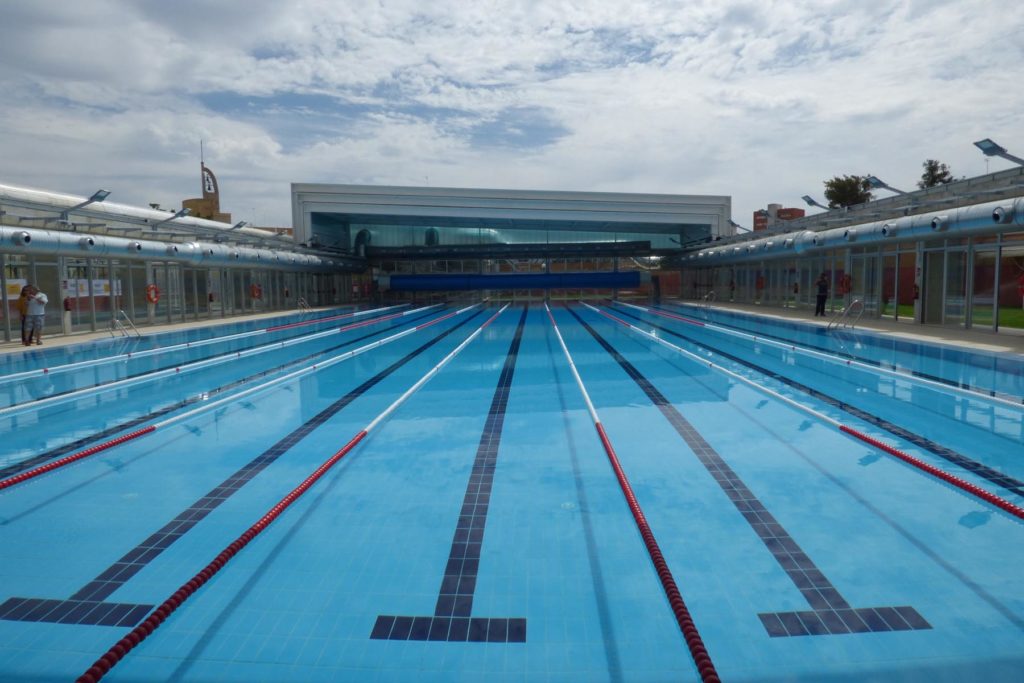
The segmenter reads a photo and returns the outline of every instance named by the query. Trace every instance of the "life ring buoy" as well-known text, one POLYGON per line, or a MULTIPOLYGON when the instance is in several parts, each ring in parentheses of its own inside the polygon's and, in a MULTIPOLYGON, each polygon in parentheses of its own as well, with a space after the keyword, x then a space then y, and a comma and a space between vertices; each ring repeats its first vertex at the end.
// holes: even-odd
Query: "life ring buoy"
POLYGON ((159 301, 160 297, 160 291, 157 285, 153 284, 148 284, 145 289, 145 296, 148 303, 155 304, 159 301))
POLYGON ((262 289, 259 284, 253 283, 250 287, 250 294, 252 298, 258 300, 262 298, 262 289))
POLYGON ((844 295, 850 293, 852 290, 852 277, 848 274, 844 274, 840 279, 838 284, 838 288, 839 294, 844 295))
POLYGON ((1018 279, 1018 294, 1024 298, 1024 274, 1021 274, 1018 279))
POLYGON ((758 275, 755 280, 755 288, 758 290, 763 290, 765 285, 764 276, 758 275))

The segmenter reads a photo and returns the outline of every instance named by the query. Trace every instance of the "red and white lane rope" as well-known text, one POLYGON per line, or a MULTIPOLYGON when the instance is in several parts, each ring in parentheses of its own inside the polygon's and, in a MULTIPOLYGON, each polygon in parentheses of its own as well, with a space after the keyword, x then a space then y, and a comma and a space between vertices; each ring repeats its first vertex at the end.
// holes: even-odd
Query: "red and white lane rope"
POLYGON ((947 472, 853 428, 843 424, 829 416, 732 371, 663 339, 652 332, 644 330, 606 311, 601 310, 585 302, 581 302, 586 307, 602 316, 620 324, 640 335, 689 358, 707 367, 717 370, 786 404, 832 426, 842 432, 854 437, 962 490, 1004 510, 1017 518, 1024 519, 1024 508, 991 492, 961 478, 947 472))
POLYGON ((548 305, 545 302, 545 310, 574 377, 603 446, 651 559, 695 664, 704 683, 712 683, 720 680, 699 633, 647 521, 605 430, 548 305))
POLYGON ((638 310, 654 315, 675 320, 732 336, 746 339, 803 355, 816 358, 834 364, 866 370, 874 374, 881 374, 930 388, 942 392, 952 392, 970 399, 979 400, 1013 408, 1024 416, 1024 407, 1020 402, 987 394, 974 390, 913 375, 890 368, 868 364, 857 360, 838 357, 832 354, 807 348, 803 346, 771 339, 761 336, 691 319, 687 317, 649 307, 618 301, 614 301, 617 305, 638 310))
POLYGON ((166 377, 189 373, 202 369, 277 350, 323 338, 370 325, 421 312, 441 305, 436 305, 388 315, 347 325, 334 329, 234 352, 213 358, 186 363, 181 365, 151 372, 138 376, 109 382, 49 397, 32 400, 5 407, 0 409, 0 417, 35 410, 42 407, 76 400, 88 396, 98 395, 111 391, 148 382, 166 377))
POLYGON ((267 328, 156 348, 124 353, 106 357, 42 368, 6 375, 0 378, 0 384, 46 375, 51 375, 59 373, 134 359, 185 349, 192 348, 261 335, 296 326, 309 325, 347 318, 354 318, 387 311, 408 306, 408 304, 400 304, 395 306, 359 311, 267 328))
POLYGON ((507 303, 486 321, 396 400, 369 423, 344 446, 325 461, 294 489, 283 498, 188 581, 184 584, 160 605, 144 620, 96 661, 90 668, 77 679, 78 683, 96 683, 129 652, 147 637, 202 586, 221 570, 232 558, 262 532, 340 460, 351 451, 377 426, 456 356, 504 311, 509 307, 507 303))
POLYGON ((10 477, 0 480, 0 490, 26 481, 153 432, 253 394, 327 368, 343 361, 394 341, 430 326, 437 324, 467 311, 479 304, 474 304, 400 332, 273 379, 232 395, 213 401, 109 441, 96 445, 10 477))

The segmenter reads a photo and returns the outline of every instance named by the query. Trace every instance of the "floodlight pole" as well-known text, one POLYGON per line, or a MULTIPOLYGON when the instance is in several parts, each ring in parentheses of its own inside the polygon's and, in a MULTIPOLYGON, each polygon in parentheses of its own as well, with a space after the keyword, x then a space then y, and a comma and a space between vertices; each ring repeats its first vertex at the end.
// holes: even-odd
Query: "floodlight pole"
POLYGON ((1006 149, 989 138, 972 143, 977 147, 987 156, 997 156, 1008 160, 1019 165, 1024 166, 1024 158, 1018 157, 1009 153, 1006 149))
POLYGON ((187 208, 183 208, 173 214, 173 215, 150 226, 151 229, 154 230, 160 226, 170 222, 177 219, 187 216, 191 213, 191 210, 187 208))
POLYGON ((893 187, 889 185, 874 175, 869 175, 865 179, 871 187, 878 189, 886 189, 892 192, 902 195, 908 194, 907 192, 893 187))
POLYGON ((802 196, 802 200, 810 206, 820 208, 827 211, 831 211, 831 208, 822 204, 818 202, 808 195, 802 196))

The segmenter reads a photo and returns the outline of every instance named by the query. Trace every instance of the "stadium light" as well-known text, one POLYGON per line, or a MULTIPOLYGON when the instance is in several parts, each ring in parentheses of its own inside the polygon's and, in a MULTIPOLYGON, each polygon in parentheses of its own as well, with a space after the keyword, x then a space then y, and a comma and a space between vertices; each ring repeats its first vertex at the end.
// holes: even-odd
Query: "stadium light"
POLYGON ((801 199, 810 206, 819 208, 823 209, 827 211, 831 210, 830 207, 824 205, 818 202, 808 195, 804 195, 801 199))
POLYGON ((989 138, 972 143, 977 147, 987 156, 998 156, 1013 162, 1024 167, 1024 159, 1011 154, 1003 147, 999 145, 989 138))
POLYGON ((877 189, 886 189, 895 193, 903 195, 908 193, 905 191, 892 187, 874 175, 869 175, 865 179, 870 186, 877 189))
POLYGON ((189 215, 192 211, 188 208, 182 208, 176 212, 171 216, 152 225, 150 229, 154 230, 160 226, 175 220, 189 215))

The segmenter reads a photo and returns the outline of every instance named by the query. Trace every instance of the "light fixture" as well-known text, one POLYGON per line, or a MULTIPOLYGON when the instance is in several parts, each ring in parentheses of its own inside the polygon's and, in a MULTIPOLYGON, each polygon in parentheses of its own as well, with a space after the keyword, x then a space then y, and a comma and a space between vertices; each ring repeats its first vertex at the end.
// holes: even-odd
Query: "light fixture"
POLYGON ((803 195, 801 199, 810 206, 819 208, 823 209, 827 211, 831 210, 830 207, 824 205, 818 202, 808 195, 803 195))
POLYGON ((189 215, 192 211, 188 208, 182 208, 176 212, 171 216, 152 225, 150 228, 154 230, 158 227, 172 221, 189 215))
POLYGON ((881 189, 886 189, 898 194, 908 194, 905 191, 892 187, 874 175, 868 175, 865 179, 872 188, 881 189))
POLYGON ((987 156, 998 156, 1013 162, 1024 167, 1024 159, 1011 154, 1003 147, 999 145, 989 138, 972 143, 977 147, 987 156))
POLYGON ((100 189, 93 193, 88 199, 65 210, 64 213, 66 214, 86 206, 93 203, 103 202, 109 195, 110 191, 100 189))

